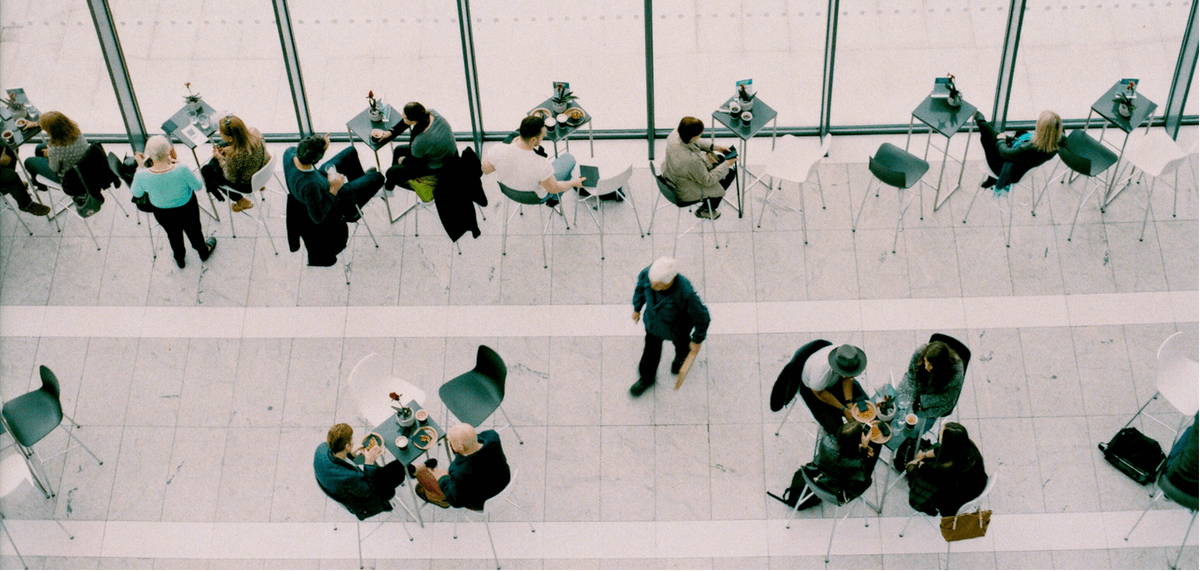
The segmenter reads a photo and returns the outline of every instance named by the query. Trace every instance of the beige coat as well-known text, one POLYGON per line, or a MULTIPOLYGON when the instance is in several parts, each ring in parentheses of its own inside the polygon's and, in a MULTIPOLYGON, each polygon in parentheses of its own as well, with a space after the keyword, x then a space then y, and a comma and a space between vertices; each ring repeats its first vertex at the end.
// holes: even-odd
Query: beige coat
POLYGON ((715 162, 717 157, 711 154, 712 143, 701 137, 691 144, 683 143, 677 129, 669 135, 663 169, 663 176, 678 189, 680 202, 692 202, 708 198, 719 198, 724 196, 725 188, 719 183, 729 172, 730 166, 724 162, 715 162))

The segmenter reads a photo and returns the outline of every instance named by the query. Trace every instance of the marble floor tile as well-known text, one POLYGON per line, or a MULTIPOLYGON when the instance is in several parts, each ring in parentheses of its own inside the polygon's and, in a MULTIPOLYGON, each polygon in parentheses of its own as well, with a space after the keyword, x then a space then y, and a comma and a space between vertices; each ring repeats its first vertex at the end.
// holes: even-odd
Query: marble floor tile
MULTIPOLYGON (((550 290, 550 302, 554 304, 595 304, 600 302, 602 291, 595 286, 601 282, 601 266, 599 242, 594 236, 576 234, 566 234, 554 237, 550 243, 552 257, 554 262, 548 282, 550 290)), ((542 281, 542 287, 547 286, 547 281, 542 281)))
POLYGON ((548 427, 547 437, 546 466, 547 481, 546 519, 553 521, 598 521, 600 516, 600 480, 601 440, 595 438, 593 428, 578 426, 548 427))
MULTIPOLYGON (((94 305, 103 267, 104 252, 97 252, 94 243, 88 238, 72 238, 63 238, 58 248, 58 258, 54 265, 54 275, 47 303, 53 305, 94 305)), ((36 263, 49 263, 44 258, 36 263)))
MULTIPOLYGON (((999 513, 1043 513, 1047 508, 1043 492, 1048 480, 1058 474, 1058 465, 1052 466, 1053 472, 1042 474, 1039 463, 1042 440, 1050 438, 1041 432, 1035 432, 1034 419, 1022 418, 984 418, 979 420, 980 432, 977 438, 972 436, 984 458, 986 469, 991 474, 997 474, 1007 482, 1026 482, 1034 485, 997 485, 989 498, 993 510, 999 513)), ((1055 486, 1066 486, 1064 482, 1057 482, 1055 486)))
POLYGON ((1141 225, 1136 223, 1115 223, 1106 225, 1117 292, 1167 291, 1167 281, 1161 250, 1156 242, 1157 236, 1156 225, 1148 225, 1143 241, 1138 239, 1141 234, 1141 225))
MULTIPOLYGON (((8 284, 21 284, 21 287, 6 287, 0 290, 0 305, 44 305, 48 301, 55 270, 55 264, 59 242, 58 238, 19 236, 13 238, 9 245, 12 250, 5 266, 4 281, 8 284)), ((95 252, 98 259, 102 252, 95 252)))
POLYGON ((551 299, 552 272, 546 267, 550 262, 550 238, 546 238, 546 261, 544 265, 541 253, 543 238, 539 235, 509 235, 507 241, 507 253, 503 255, 500 277, 500 300, 503 305, 547 305, 551 299))
POLYGON ((1062 282, 1062 267, 1060 263, 1054 229, 1048 226, 1014 226, 1012 230, 1011 245, 1008 252, 1014 295, 1056 295, 1064 293, 1062 282))
POLYGON ((599 426, 601 422, 602 384, 601 373, 601 340, 593 338, 556 338, 551 341, 551 355, 548 374, 548 423, 553 426, 599 426))
POLYGON ((1079 224, 1075 229, 1071 242, 1066 240, 1070 230, 1069 226, 1056 226, 1055 231, 1065 290, 1067 294, 1095 293, 1111 293, 1116 291, 1116 284, 1111 259, 1111 252, 1104 224, 1079 224))
POLYGON ((240 339, 193 339, 189 345, 187 362, 179 398, 179 411, 177 417, 177 426, 196 426, 223 427, 229 425, 235 385, 240 339))
MULTIPOLYGON (((758 342, 754 335, 722 335, 713 337, 714 342, 705 344, 707 377, 708 413, 708 423, 738 424, 762 422, 761 404, 769 395, 761 394, 760 372, 758 365, 758 342)), ((690 372, 686 384, 693 379, 690 372)))
POLYGON ((288 364, 291 354, 292 341, 288 339, 242 339, 239 347, 236 377, 233 384, 232 403, 229 416, 229 426, 234 427, 278 427, 282 419, 288 364))
POLYGON ((709 479, 711 483, 711 502, 713 518, 725 520, 748 519, 756 520, 764 517, 767 501, 775 502, 761 494, 740 494, 737 490, 756 490, 762 488, 764 480, 764 464, 759 460, 762 456, 761 423, 747 424, 730 424, 712 425, 709 429, 709 479))
POLYGON ((229 432, 225 427, 215 428, 187 427, 180 426, 176 431, 168 468, 162 515, 164 521, 212 522, 216 514, 219 485, 222 469, 222 461, 229 432))
POLYGON ((1158 236, 1169 289, 1174 290, 1188 290, 1197 283, 1198 269, 1198 254, 1200 250, 1194 230, 1194 223, 1173 220, 1154 224, 1158 236))
POLYGON ((263 522, 270 520, 272 498, 275 487, 276 464, 263 459, 277 457, 279 449, 280 431, 279 427, 238 427, 227 432, 222 458, 216 503, 215 522, 263 522))
POLYGON ((401 271, 401 258, 403 250, 403 238, 394 236, 377 236, 378 249, 369 237, 361 234, 347 248, 354 247, 351 271, 351 282, 348 294, 348 303, 353 306, 370 305, 392 305, 396 303, 399 292, 401 271))
POLYGON ((901 236, 905 249, 908 262, 908 276, 912 297, 917 298, 932 297, 936 298, 961 296, 962 288, 959 278, 959 259, 956 250, 946 247, 956 239, 951 228, 906 228, 901 236))
POLYGON ((860 297, 867 299, 893 299, 910 297, 911 293, 909 284, 907 254, 904 242, 895 239, 894 231, 863 229, 854 234, 854 238, 858 265, 860 297), (892 252, 892 244, 894 240, 896 250, 892 252))
POLYGON ((970 366, 977 409, 980 417, 1028 417, 1032 396, 1029 391, 1024 372, 1021 341, 1017 329, 990 329, 971 332, 970 340, 972 355, 970 366))
POLYGON ((1124 332, 1120 327, 1104 326, 1072 328, 1077 363, 1083 396, 1084 412, 1088 414, 1133 414, 1139 405, 1135 397, 1131 370, 1126 350, 1124 332))
POLYGON ((1000 296, 1013 295, 1013 286, 1007 252, 1004 243, 1003 229, 998 227, 967 227, 954 228, 956 250, 959 262, 962 291, 964 296, 1000 296))
POLYGON ((630 303, 639 272, 655 260, 651 255, 654 241, 653 235, 644 237, 631 234, 614 234, 605 236, 605 258, 602 264, 601 302, 607 304, 621 304, 630 303))
POLYGON ((301 271, 307 268, 307 251, 302 248, 299 253, 289 253, 285 238, 277 241, 276 246, 281 250, 277 253, 271 249, 267 241, 256 241, 250 279, 253 286, 248 289, 247 306, 254 307, 265 306, 272 307, 297 305, 301 271))
POLYGON ((154 454, 147 451, 165 448, 164 444, 173 440, 175 435, 155 427, 126 427, 123 431, 120 443, 120 454, 115 460, 115 481, 121 481, 140 492, 136 494, 114 493, 108 511, 108 518, 122 520, 161 521, 170 456, 166 454, 154 454))
POLYGON ((857 275, 851 275, 847 268, 857 268, 857 262, 851 266, 851 261, 856 259, 853 234, 838 230, 809 231, 809 247, 805 253, 808 299, 813 300, 858 299, 860 286, 857 275))
POLYGON ((660 383, 650 389, 640 397, 632 397, 628 388, 637 381, 637 366, 644 343, 642 338, 628 337, 604 337, 602 344, 601 354, 602 364, 602 394, 601 409, 603 426, 624 425, 655 425, 655 402, 652 395, 666 383, 660 383))
POLYGON ((149 288, 152 269, 152 261, 149 257, 146 240, 138 238, 114 237, 109 240, 96 303, 100 305, 125 305, 136 306, 145 304, 149 288))
POLYGON ((1052 553, 1048 551, 1027 551, 1009 552, 997 551, 995 554, 997 568, 1002 569, 1049 569, 1053 567, 1053 560, 1052 553))
POLYGON ((737 301, 753 299, 756 291, 755 273, 745 271, 747 265, 753 263, 755 259, 753 237, 751 233, 730 233, 721 239, 721 249, 704 250, 706 293, 706 302, 737 301))
POLYGON ((600 518, 604 521, 651 521, 655 519, 655 442, 652 436, 654 427, 644 426, 602 426, 600 444, 601 473, 600 482, 600 518))
POLYGON ((755 300, 760 302, 773 301, 802 301, 807 299, 807 285, 805 267, 808 246, 796 247, 804 243, 800 232, 754 232, 755 300))
POLYGON ((139 343, 138 339, 98 339, 91 339, 88 344, 88 358, 85 363, 78 395, 79 404, 73 416, 77 423, 93 425, 112 425, 119 426, 124 424, 130 389, 139 343))
POLYGON ((1064 417, 1060 418, 1033 418, 1034 431, 1037 436, 1037 447, 1041 477, 1041 484, 1045 499, 1047 512, 1087 512, 1096 511, 1100 508, 1093 457, 1095 453, 1095 443, 1089 435, 1086 419, 1079 417, 1064 417))
POLYGON ((705 454, 709 446, 708 427, 701 425, 661 426, 654 427, 655 451, 655 465, 660 468, 655 473, 655 518, 659 521, 692 520, 708 520, 712 516, 710 494, 711 471, 709 465, 709 454, 705 454), (661 468, 668 466, 673 468, 668 472, 661 468))
POLYGON ((231 238, 220 241, 209 260, 201 264, 201 272, 199 278, 197 304, 209 306, 244 306, 247 302, 256 244, 254 240, 240 240, 231 238))
MULTIPOLYGON (((299 521, 320 521, 327 506, 339 510, 344 509, 336 505, 328 506, 329 502, 312 477, 312 452, 325 436, 331 423, 316 427, 302 426, 283 428, 278 435, 278 452, 269 513, 270 521, 278 522, 299 521)), ((230 452, 231 443, 227 442, 226 453, 230 452)))
POLYGON ((1030 411, 1033 416, 1048 417, 1062 415, 1058 402, 1071 402, 1078 403, 1083 401, 1078 372, 1075 361, 1069 357, 1075 352, 1069 328, 1021 328, 1019 332, 1020 342, 1029 394, 1030 411), (1056 398, 1045 398, 1054 394, 1056 398))
POLYGON ((1107 550, 1085 550, 1057 551, 1051 553, 1055 569, 1102 569, 1109 568, 1110 562, 1107 550))
POLYGON ((175 427, 189 346, 189 339, 141 339, 138 348, 137 358, 128 395, 128 406, 125 416, 127 426, 144 426, 175 427))
POLYGON ((339 339, 295 339, 292 344, 292 356, 286 382, 289 389, 285 392, 283 422, 285 426, 299 426, 332 425, 335 421, 336 397, 341 381, 339 367, 342 345, 339 339))
POLYGON ((450 292, 449 303, 453 305, 473 305, 498 304, 500 292, 500 274, 502 262, 500 252, 500 238, 496 236, 483 236, 471 241, 462 255, 454 255, 451 261, 450 292))

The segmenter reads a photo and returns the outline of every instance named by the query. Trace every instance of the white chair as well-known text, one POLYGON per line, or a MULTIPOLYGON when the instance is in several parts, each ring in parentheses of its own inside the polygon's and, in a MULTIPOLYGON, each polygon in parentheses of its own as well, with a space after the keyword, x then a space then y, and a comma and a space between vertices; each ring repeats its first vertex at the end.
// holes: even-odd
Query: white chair
POLYGON ((1174 174, 1174 183, 1170 184, 1177 200, 1178 190, 1178 171, 1190 154, 1185 150, 1162 129, 1155 129, 1148 132, 1138 130, 1130 134, 1124 157, 1131 165, 1142 172, 1138 182, 1147 176, 1151 177, 1151 183, 1147 191, 1147 199, 1142 230, 1138 241, 1143 241, 1151 207, 1153 192, 1159 180, 1166 175, 1174 174))
POLYGON ((778 209, 789 210, 800 214, 805 245, 807 242, 807 228, 803 186, 815 172, 822 208, 826 208, 818 166, 821 161, 829 152, 834 137, 826 135, 817 149, 806 149, 801 143, 800 138, 794 135, 788 135, 780 138, 778 144, 767 160, 766 167, 762 176, 756 178, 754 182, 758 182, 764 177, 769 179, 768 191, 764 197, 762 210, 756 227, 760 228, 768 205, 778 209), (799 207, 773 200, 775 192, 782 189, 784 181, 796 182, 798 186, 799 207))
MULTIPOLYGON (((265 221, 265 211, 267 207, 265 189, 272 177, 282 188, 283 184, 279 179, 277 171, 279 167, 280 159, 277 153, 258 171, 251 176, 251 190, 257 190, 260 196, 260 202, 257 215, 253 215, 244 210, 239 212, 254 221, 259 225, 261 225, 269 240, 275 255, 278 255, 278 251, 265 221)), ((235 218, 237 213, 233 211, 233 199, 229 200, 230 213, 231 237, 236 238, 235 218)), ((237 190, 225 185, 221 187, 227 194, 231 192, 237 192, 237 190)))
POLYGON ((578 198, 574 216, 574 223, 578 226, 579 203, 582 203, 584 207, 600 231, 601 260, 605 260, 604 249, 604 233, 603 220, 604 212, 600 207, 603 201, 599 197, 607 194, 616 193, 632 207, 642 238, 646 235, 642 227, 636 205, 630 198, 626 188, 632 176, 632 163, 623 171, 614 177, 598 180, 596 186, 589 190, 590 195, 578 198), (598 220, 592 210, 599 210, 601 214, 598 220))
POLYGON ((1156 392, 1135 414, 1125 426, 1130 426, 1138 417, 1143 415, 1178 435, 1184 424, 1200 408, 1200 389, 1197 384, 1197 378, 1200 378, 1200 364, 1198 364, 1198 341, 1196 336, 1183 332, 1176 332, 1167 338, 1160 346, 1157 352, 1156 392), (1173 427, 1144 411, 1148 406, 1161 396, 1181 414, 1181 419, 1177 427, 1173 427))
MULTIPOLYGON (((517 508, 524 515, 532 533, 536 532, 528 513, 523 506, 512 497, 512 491, 515 487, 519 470, 512 467, 509 483, 500 493, 488 500, 488 502, 497 502, 502 500, 517 508)), ((501 569, 490 528, 490 514, 485 503, 484 510, 476 513, 482 513, 482 518, 496 564, 496 570, 501 569)), ((453 539, 458 539, 457 531, 460 518, 472 523, 477 523, 464 513, 468 508, 454 508, 455 512, 455 518, 453 530, 453 539)))
MULTIPOLYGON (((502 248, 502 255, 506 255, 507 230, 509 222, 517 215, 523 215, 522 205, 530 205, 536 207, 546 205, 535 191, 515 190, 498 181, 497 181, 500 191, 511 200, 505 202, 505 221, 503 229, 502 248), (509 201, 518 203, 517 212, 508 216, 509 201)), ((548 259, 546 251, 546 237, 555 214, 561 218, 567 231, 571 230, 562 209, 562 203, 565 193, 559 195, 559 204, 549 208, 551 212, 547 212, 547 218, 542 233, 542 242, 544 269, 548 267, 548 259)))
MULTIPOLYGON (((27 488, 31 489, 36 486, 31 473, 20 454, 11 454, 0 462, 0 498, 6 498, 18 490, 27 488)), ((7 528, 3 523, 4 515, 0 512, 0 528, 8 538, 24 568, 29 569, 16 544, 7 528)), ((73 540, 74 536, 58 519, 52 520, 65 532, 69 539, 73 540)))
MULTIPOLYGON (((658 174, 654 163, 650 161, 650 169, 660 193, 656 197, 651 220, 645 234, 651 233, 656 213, 659 209, 672 205, 676 206, 677 214, 675 233, 676 237, 673 244, 672 257, 676 254, 679 237, 700 228, 701 243, 703 243, 703 220, 699 220, 686 230, 681 233, 679 229, 682 213, 685 208, 690 211, 691 206, 705 202, 715 202, 719 203, 721 199, 703 199, 690 202, 681 202, 678 198, 678 190, 662 176, 658 174), (659 207, 659 200, 663 196, 668 202, 659 207)), ((716 249, 720 249, 716 231, 715 219, 709 218, 709 222, 713 233, 716 249)))
MULTIPOLYGON (((831 531, 825 559, 825 563, 829 562, 833 539, 839 526, 850 514, 852 505, 857 501, 863 501, 863 493, 849 500, 840 494, 836 494, 822 487, 809 476, 808 471, 802 468, 801 473, 805 483, 805 493, 801 494, 787 519, 785 528, 790 530, 790 523, 800 506, 814 495, 823 501, 837 506, 834 516, 834 524, 831 531), (838 520, 838 515, 845 509, 845 514, 838 520)), ((864 526, 869 528, 869 518, 864 517, 864 526)))
MULTIPOLYGON (((981 509, 982 502, 988 498, 998 478, 998 473, 994 473, 989 476, 988 481, 983 492, 976 498, 965 503, 958 509, 954 518, 955 525, 958 521, 958 518, 981 509)), ((934 517, 921 517, 921 519, 941 534, 939 525, 934 524, 934 519, 940 522, 940 518, 934 517)), ((923 516, 925 515, 914 511, 906 520, 906 522, 898 536, 902 538, 909 524, 914 516, 923 516)), ((953 543, 947 541, 946 568, 950 570, 949 559, 953 543)))
POLYGON ((392 417, 395 412, 390 406, 387 395, 392 392, 400 394, 405 405, 411 399, 424 407, 425 394, 421 389, 391 374, 391 364, 377 353, 371 353, 365 357, 354 367, 348 379, 348 384, 359 408, 360 413, 370 427, 378 426, 392 417))

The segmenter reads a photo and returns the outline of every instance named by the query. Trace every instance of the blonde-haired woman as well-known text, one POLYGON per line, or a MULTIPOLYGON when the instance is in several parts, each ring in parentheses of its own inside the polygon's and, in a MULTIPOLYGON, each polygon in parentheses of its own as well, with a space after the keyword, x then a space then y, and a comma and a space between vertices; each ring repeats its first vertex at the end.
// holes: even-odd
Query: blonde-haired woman
POLYGON ((173 146, 163 135, 154 135, 147 141, 144 154, 138 152, 135 156, 139 164, 146 164, 147 159, 152 162, 145 168, 139 168, 131 186, 131 192, 136 198, 148 194, 156 219, 165 230, 178 267, 184 269, 186 252, 183 239, 185 234, 202 262, 208 259, 216 245, 216 238, 204 238, 199 216, 199 210, 194 192, 202 188, 200 180, 186 167, 177 165, 177 159, 173 146))
MULTIPOLYGON (((40 175, 55 182, 61 182, 63 175, 82 159, 88 148, 89 144, 76 123, 58 111, 49 111, 40 116, 38 124, 48 137, 48 144, 39 144, 35 150, 35 156, 25 159, 26 170, 32 175, 40 175)), ((38 190, 46 190, 40 184, 38 190)))
POLYGON ((981 186, 985 188, 995 186, 998 192, 1008 192, 1010 184, 1019 182, 1026 172, 1043 164, 1053 158, 1062 142, 1063 134, 1062 120, 1054 111, 1043 111, 1038 118, 1034 132, 1018 131, 1012 136, 1003 136, 987 121, 982 113, 977 111, 974 116, 979 129, 986 160, 994 176, 989 176, 981 186))
POLYGON ((206 164, 201 173, 210 189, 225 185, 233 188, 236 192, 230 192, 230 199, 234 201, 232 208, 235 212, 253 208, 253 203, 245 196, 252 193, 250 186, 252 176, 270 160, 270 156, 266 151, 263 137, 257 129, 247 127, 241 119, 233 115, 227 115, 218 121, 219 133, 223 142, 213 147, 213 160, 206 164))

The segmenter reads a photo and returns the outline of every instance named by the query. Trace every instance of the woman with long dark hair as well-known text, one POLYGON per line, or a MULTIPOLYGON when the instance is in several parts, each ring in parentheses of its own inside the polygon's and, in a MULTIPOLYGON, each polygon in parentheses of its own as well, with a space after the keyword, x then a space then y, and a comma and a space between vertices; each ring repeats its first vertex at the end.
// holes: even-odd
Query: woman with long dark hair
POLYGON ((954 409, 962 390, 965 372, 965 368, 961 357, 942 341, 934 341, 923 345, 914 352, 907 372, 897 389, 899 401, 912 401, 912 410, 925 420, 922 433, 938 418, 948 416, 954 409))
POLYGON ((964 426, 954 422, 947 422, 943 426, 938 442, 932 449, 920 452, 906 467, 906 473, 910 486, 910 505, 915 509, 931 515, 953 516, 963 504, 979 496, 986 487, 988 479, 983 459, 977 447, 970 439, 964 426))

